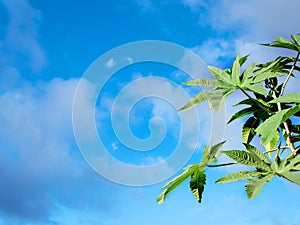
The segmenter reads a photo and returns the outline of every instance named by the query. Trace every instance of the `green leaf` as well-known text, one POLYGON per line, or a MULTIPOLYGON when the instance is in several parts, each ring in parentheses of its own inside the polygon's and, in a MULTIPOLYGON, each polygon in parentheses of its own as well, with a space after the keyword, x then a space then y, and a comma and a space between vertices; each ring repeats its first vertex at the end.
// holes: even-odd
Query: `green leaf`
POLYGON ((300 174, 298 173, 285 172, 281 174, 283 177, 292 182, 296 184, 300 185, 300 174))
POLYGON ((252 82, 250 83, 259 83, 268 79, 277 77, 285 75, 283 73, 273 72, 265 72, 263 73, 262 73, 258 75, 254 76, 254 78, 252 82))
POLYGON ((250 78, 253 73, 255 68, 257 65, 257 63, 252 63, 251 65, 246 68, 242 75, 242 80, 241 87, 243 87, 247 85, 248 83, 249 85, 251 80, 250 78))
POLYGON ((253 179, 248 182, 245 187, 246 187, 246 189, 247 195, 249 199, 253 199, 261 192, 264 185, 268 182, 272 180, 275 174, 271 173, 270 173, 265 176, 253 179))
POLYGON ((300 38, 297 37, 297 35, 291 35, 291 37, 295 43, 299 46, 300 46, 300 38))
POLYGON ((208 98, 209 91, 203 91, 205 92, 201 92, 192 98, 191 98, 189 102, 187 103, 181 108, 178 110, 181 111, 186 110, 199 104, 207 100, 208 98))
POLYGON ((300 155, 299 155, 295 157, 288 161, 287 160, 287 165, 285 167, 287 171, 286 172, 290 171, 292 169, 298 164, 300 163, 300 155))
POLYGON ((244 89, 248 89, 248 90, 261 95, 265 95, 267 94, 265 88, 263 86, 259 85, 248 85, 244 87, 246 88, 244 89))
POLYGON ((221 142, 210 147, 209 150, 209 159, 210 159, 214 158, 219 149, 223 146, 226 141, 222 141, 224 142, 221 142))
POLYGON ((210 87, 215 87, 219 86, 219 85, 218 81, 213 79, 207 78, 201 78, 203 79, 198 79, 185 82, 182 83, 189 86, 193 86, 210 87))
POLYGON ((223 107, 226 97, 231 94, 234 90, 222 89, 214 89, 216 90, 211 90, 207 91, 209 106, 216 111, 220 110, 223 107))
POLYGON ((195 165, 191 167, 186 171, 181 174, 170 181, 161 188, 166 189, 158 196, 157 201, 159 204, 163 203, 166 197, 178 186, 182 183, 189 177, 197 170, 198 170, 198 165, 195 165))
POLYGON ((234 181, 250 179, 254 177, 260 176, 262 174, 261 172, 253 171, 242 171, 240 172, 234 173, 225 175, 225 176, 217 180, 215 183, 220 184, 222 184, 230 182, 234 182, 234 181))
POLYGON ((253 138, 255 135, 255 130, 259 125, 260 119, 256 119, 255 117, 250 117, 245 123, 243 126, 242 131, 242 138, 244 143, 250 143, 253 138))
POLYGON ((248 107, 250 108, 246 108, 239 111, 233 115, 227 123, 228 124, 236 120, 237 119, 241 118, 248 115, 258 111, 261 111, 261 109, 256 109, 253 107, 248 107))
POLYGON ((300 93, 290 93, 292 94, 287 94, 279 97, 269 102, 270 103, 300 103, 300 93))
POLYGON ((205 171, 203 170, 197 170, 192 174, 190 184, 190 188, 193 194, 199 203, 201 203, 203 191, 204 191, 204 187, 206 183, 206 178, 205 171))
POLYGON ((274 137, 272 138, 270 142, 264 145, 264 146, 266 149, 266 151, 271 151, 275 149, 276 149, 277 143, 278 142, 280 138, 279 133, 277 130, 276 133, 274 137))
POLYGON ((268 164, 271 164, 271 162, 269 158, 265 155, 265 153, 254 146, 253 146, 249 144, 245 144, 246 148, 251 154, 256 156, 261 160, 268 164))
POLYGON ((256 130, 257 133, 261 134, 262 138, 261 139, 261 143, 264 145, 268 144, 274 137, 276 135, 276 131, 282 122, 283 117, 289 109, 285 109, 285 110, 280 111, 270 117, 261 124, 256 130))
POLYGON ((224 85, 230 86, 228 87, 234 86, 234 85, 231 80, 228 74, 224 71, 216 67, 210 66, 208 66, 208 69, 211 73, 218 81, 224 85))
POLYGON ((231 77, 233 82, 236 86, 239 86, 241 82, 240 81, 240 66, 239 62, 240 58, 240 54, 239 53, 235 60, 233 64, 231 77))
POLYGON ((263 161, 259 159, 255 156, 245 151, 239 150, 230 150, 228 151, 222 151, 222 154, 226 154, 229 157, 239 163, 244 165, 253 167, 261 169, 266 171, 270 170, 270 167, 263 161))

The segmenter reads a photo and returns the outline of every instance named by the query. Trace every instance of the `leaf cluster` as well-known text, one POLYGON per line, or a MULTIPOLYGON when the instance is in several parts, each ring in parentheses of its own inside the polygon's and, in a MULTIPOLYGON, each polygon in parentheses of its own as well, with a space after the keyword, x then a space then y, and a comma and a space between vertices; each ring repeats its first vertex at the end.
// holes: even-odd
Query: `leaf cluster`
POLYGON ((253 63, 248 66, 242 71, 242 66, 248 59, 248 55, 242 57, 238 54, 230 68, 225 69, 209 66, 208 69, 214 78, 205 78, 184 82, 189 86, 199 86, 206 89, 189 100, 180 110, 186 110, 208 100, 210 108, 217 111, 223 106, 227 97, 237 91, 244 93, 245 99, 234 105, 244 107, 233 115, 227 123, 231 123, 237 120, 243 121, 241 140, 245 147, 245 150, 221 150, 224 142, 204 148, 203 154, 200 163, 186 167, 183 173, 170 181, 162 187, 164 189, 156 201, 161 204, 172 191, 186 180, 190 178, 190 188, 197 201, 200 203, 206 182, 206 169, 216 167, 238 164, 246 166, 251 169, 226 175, 216 181, 217 185, 240 180, 248 180, 245 186, 247 195, 251 200, 261 192, 264 185, 269 182, 276 176, 286 179, 300 186, 300 125, 295 123, 295 118, 300 117, 300 93, 293 93, 285 94, 286 85, 300 70, 299 64, 300 44, 300 34, 291 35, 291 39, 276 37, 274 42, 263 44, 264 46, 288 49, 296 53, 296 57, 288 56, 279 56, 272 61, 261 64, 253 63), (217 160, 221 155, 226 155, 231 161, 224 164, 216 164, 217 160), (252 144, 255 135, 260 139, 262 150, 252 144))

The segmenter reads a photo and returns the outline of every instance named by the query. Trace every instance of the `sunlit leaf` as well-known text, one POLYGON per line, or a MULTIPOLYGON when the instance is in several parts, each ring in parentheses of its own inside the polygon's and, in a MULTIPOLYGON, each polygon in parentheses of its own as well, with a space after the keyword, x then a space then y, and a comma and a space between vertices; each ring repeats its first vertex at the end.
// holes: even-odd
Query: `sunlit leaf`
POLYGON ((270 103, 300 103, 300 93, 289 93, 291 94, 286 94, 275 99, 269 102, 270 103))
POLYGON ((253 199, 261 192, 264 185, 271 180, 272 180, 275 175, 276 174, 270 173, 263 177, 255 178, 251 180, 247 183, 245 187, 246 187, 246 192, 249 199, 253 199))
POLYGON ((215 87, 219 86, 219 85, 218 81, 213 79, 207 78, 201 78, 203 79, 198 79, 185 82, 182 83, 189 86, 193 86, 210 87, 215 87))
POLYGON ((240 172, 234 173, 225 175, 225 176, 217 180, 215 183, 220 184, 222 184, 230 182, 234 182, 234 181, 250 179, 254 177, 256 177, 262 174, 261 172, 253 171, 242 171, 240 172))
POLYGON ((287 109, 280 111, 270 117, 261 124, 256 130, 257 133, 261 134, 262 138, 261 139, 261 143, 265 145, 271 141, 274 137, 276 135, 276 131, 279 126, 282 122, 283 117, 285 114, 290 109, 287 109))

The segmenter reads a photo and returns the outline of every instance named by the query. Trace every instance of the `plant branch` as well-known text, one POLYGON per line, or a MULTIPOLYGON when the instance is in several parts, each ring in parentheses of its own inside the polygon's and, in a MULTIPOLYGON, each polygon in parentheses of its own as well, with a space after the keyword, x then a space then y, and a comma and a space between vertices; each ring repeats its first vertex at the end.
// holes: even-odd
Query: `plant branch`
POLYGON ((235 165, 239 163, 236 162, 230 162, 232 163, 228 163, 213 165, 207 165, 207 167, 221 167, 231 165, 235 165))
MULTIPOLYGON (((279 96, 281 96, 283 95, 287 84, 290 78, 298 60, 300 55, 300 52, 298 52, 292 67, 291 68, 287 77, 284 82, 279 96)), ((295 147, 292 135, 287 122, 285 122, 283 123, 287 134, 287 140, 292 151, 296 154, 295 147)), ((277 104, 278 111, 281 111, 282 109, 281 105, 282 104, 278 103, 277 104)), ((273 98, 275 99, 277 98, 275 93, 273 93, 273 98)))
POLYGON ((300 55, 300 52, 298 52, 292 67, 291 68, 287 77, 283 84, 280 95, 281 96, 283 95, 284 91, 289 80, 292 74, 293 70, 294 70, 300 55))
MULTIPOLYGON (((269 113, 270 113, 270 110, 263 105, 263 104, 258 101, 257 102, 260 108, 264 110, 269 113)), ((240 90, 250 99, 256 101, 256 99, 255 99, 248 94, 245 90, 241 89, 240 90)))

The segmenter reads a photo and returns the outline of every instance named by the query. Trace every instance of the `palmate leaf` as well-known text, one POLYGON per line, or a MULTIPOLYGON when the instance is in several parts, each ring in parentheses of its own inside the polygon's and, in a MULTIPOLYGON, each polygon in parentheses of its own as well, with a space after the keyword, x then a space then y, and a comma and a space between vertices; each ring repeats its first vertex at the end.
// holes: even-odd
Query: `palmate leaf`
POLYGON ((262 174, 261 172, 253 171, 240 171, 240 172, 229 174, 228 174, 221 178, 216 181, 215 183, 220 184, 222 184, 230 182, 234 182, 239 180, 243 180, 250 179, 254 177, 260 176, 262 174))
POLYGON ((216 80, 208 78, 201 78, 203 79, 198 79, 185 82, 182 83, 189 86, 193 86, 210 87, 217 87, 219 86, 219 82, 216 80))
POLYGON ((253 179, 248 182, 245 187, 246 187, 246 192, 249 199, 253 199, 261 192, 264 185, 268 182, 272 180, 275 175, 274 173, 270 173, 262 177, 256 178, 253 179))
POLYGON ((260 121, 261 120, 254 117, 250 117, 245 123, 242 128, 242 138, 244 143, 250 143, 253 138, 255 135, 255 130, 259 125, 260 121))
POLYGON ((292 94, 287 94, 279 97, 269 102, 270 103, 300 103, 300 93, 290 93, 292 94))
POLYGON ((299 33, 297 37, 297 35, 291 35, 292 40, 299 46, 300 46, 300 38, 298 37, 299 35, 299 33))
POLYGON ((201 203, 203 191, 204 191, 204 187, 206 183, 206 178, 205 171, 203 170, 197 170, 192 174, 190 184, 190 188, 193 194, 199 203, 201 203))
POLYGON ((228 151, 222 151, 221 153, 226 155, 237 162, 244 165, 253 167, 261 169, 265 171, 269 171, 270 170, 270 166, 256 156, 246 151, 238 150, 230 150, 228 151))
POLYGON ((196 171, 198 170, 198 165, 194 165, 194 166, 189 167, 189 169, 173 179, 163 186, 162 188, 165 189, 162 193, 158 196, 157 201, 159 204, 163 203, 166 197, 177 187, 182 183, 196 171))

